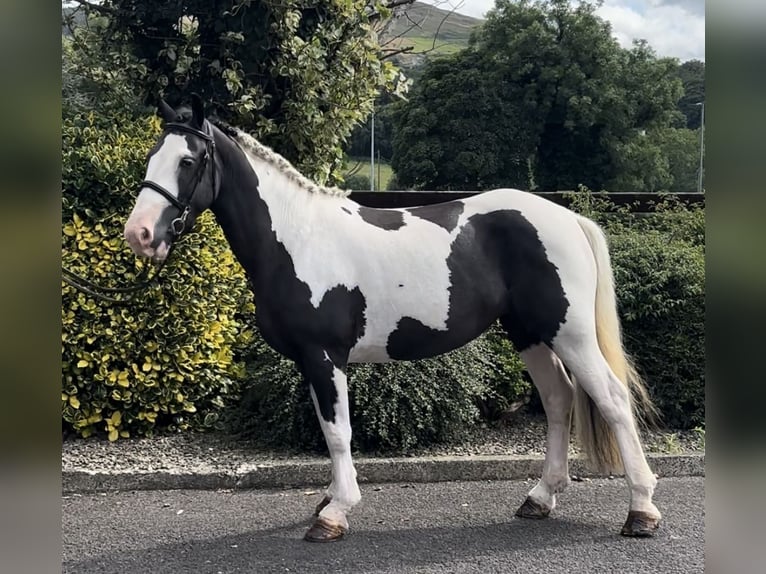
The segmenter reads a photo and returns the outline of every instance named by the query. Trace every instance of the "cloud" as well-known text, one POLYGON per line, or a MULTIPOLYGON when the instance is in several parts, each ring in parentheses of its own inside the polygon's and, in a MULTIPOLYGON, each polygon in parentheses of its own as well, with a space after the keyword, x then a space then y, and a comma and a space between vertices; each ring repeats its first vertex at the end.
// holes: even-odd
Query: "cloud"
MULTIPOLYGON (((597 10, 597 14, 611 23, 614 35, 623 47, 630 48, 634 39, 646 39, 660 56, 676 57, 683 61, 690 59, 705 60, 705 0, 605 0, 604 5, 597 10)), ((433 0, 421 0, 447 10, 457 7, 456 12, 474 17, 481 18, 494 6, 494 0, 433 0)), ((764 0, 735 0, 739 3, 760 2, 764 0)))
POLYGON ((656 3, 660 5, 673 6, 677 6, 682 8, 686 11, 697 16, 705 16, 705 0, 658 0, 656 3))
POLYGON ((627 0, 606 0, 603 6, 597 10, 597 14, 611 23, 613 33, 622 46, 630 47, 634 39, 645 39, 659 56, 677 57, 681 60, 698 59, 705 60, 705 27, 704 10, 699 15, 691 12, 689 6, 699 4, 693 0, 644 0, 631 2, 627 0))

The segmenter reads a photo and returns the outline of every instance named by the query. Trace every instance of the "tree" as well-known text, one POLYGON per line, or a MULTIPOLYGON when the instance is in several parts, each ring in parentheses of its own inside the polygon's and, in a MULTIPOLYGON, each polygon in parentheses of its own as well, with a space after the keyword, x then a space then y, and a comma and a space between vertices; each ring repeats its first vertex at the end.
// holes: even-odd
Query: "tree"
POLYGON ((188 0, 184 2, 156 2, 152 0, 105 0, 99 3, 76 0, 89 14, 90 29, 74 30, 73 49, 98 56, 99 64, 91 75, 120 74, 142 104, 154 104, 161 93, 169 102, 179 104, 192 92, 200 93, 217 116, 249 131, 293 161, 309 175, 323 182, 341 166, 341 145, 355 123, 367 116, 378 92, 383 88, 396 92, 407 85, 392 63, 382 60, 373 25, 391 12, 381 0, 337 0, 319 3, 302 0, 188 0))
MULTIPOLYGON (((376 100, 374 107, 375 129, 375 150, 383 160, 390 161, 392 154, 393 122, 394 107, 399 98, 393 98, 390 94, 384 93, 376 100)), ((346 155, 354 157, 369 157, 371 142, 371 124, 369 116, 366 121, 357 125, 352 131, 345 147, 346 155)))
POLYGON ((678 108, 684 116, 686 121, 686 127, 695 130, 699 128, 701 123, 701 108, 698 104, 705 101, 705 63, 698 60, 691 60, 681 64, 678 70, 678 76, 681 80, 683 84, 684 93, 678 103, 678 108))
POLYGON ((524 177, 525 169, 512 170, 512 163, 523 163, 526 159, 521 152, 514 157, 509 151, 506 137, 514 132, 497 129, 496 123, 504 123, 509 116, 490 112, 502 108, 499 95, 483 71, 474 52, 436 59, 428 64, 409 102, 397 105, 392 165, 401 185, 435 189, 479 189, 490 188, 503 182, 506 176, 519 172, 524 177), (485 113, 477 113, 476 104, 481 105, 485 113))
POLYGON ((699 155, 699 130, 693 130, 682 128, 678 129, 670 128, 662 131, 662 144, 664 153, 668 160, 673 181, 667 191, 678 192, 685 192, 696 191, 698 183, 699 155))
POLYGON ((696 190, 697 185, 699 154, 699 131, 682 128, 660 128, 639 133, 633 138, 619 144, 615 151, 615 162, 617 174, 608 184, 609 191, 620 191, 655 192, 660 191, 687 192, 696 190))
POLYGON ((658 58, 645 42, 639 42, 630 50, 622 49, 611 35, 609 24, 594 14, 597 5, 586 2, 573 6, 566 0, 498 0, 483 26, 474 36, 468 49, 448 59, 441 59, 428 63, 408 102, 399 109, 392 164, 402 184, 438 188, 456 186, 479 189, 501 185, 548 190, 575 188, 579 183, 600 190, 617 176, 618 156, 642 130, 656 129, 679 121, 675 105, 681 94, 681 83, 675 76, 676 60, 658 58))

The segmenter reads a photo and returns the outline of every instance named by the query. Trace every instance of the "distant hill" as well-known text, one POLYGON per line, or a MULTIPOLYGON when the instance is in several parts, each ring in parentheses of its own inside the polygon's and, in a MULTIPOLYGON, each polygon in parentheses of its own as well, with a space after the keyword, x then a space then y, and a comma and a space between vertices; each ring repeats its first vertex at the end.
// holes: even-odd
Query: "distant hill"
POLYGON ((413 67, 422 64, 428 54, 447 54, 456 52, 466 47, 472 30, 484 21, 420 2, 416 2, 409 6, 405 6, 404 11, 393 18, 381 36, 381 43, 391 41, 386 47, 398 49, 413 46, 412 52, 397 55, 394 59, 397 64, 403 67, 413 67))

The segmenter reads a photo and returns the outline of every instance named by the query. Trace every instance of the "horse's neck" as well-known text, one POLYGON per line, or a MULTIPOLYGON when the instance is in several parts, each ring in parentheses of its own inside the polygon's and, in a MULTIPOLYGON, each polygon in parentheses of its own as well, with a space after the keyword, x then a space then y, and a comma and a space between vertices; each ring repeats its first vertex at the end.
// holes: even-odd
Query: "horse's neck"
POLYGON ((267 291, 275 276, 279 272, 277 252, 280 248, 280 234, 293 233, 306 228, 305 220, 310 214, 304 203, 311 195, 267 162, 246 156, 239 147, 232 144, 227 146, 223 161, 223 176, 219 196, 213 207, 213 211, 235 255, 247 273, 257 297, 259 293, 267 291))

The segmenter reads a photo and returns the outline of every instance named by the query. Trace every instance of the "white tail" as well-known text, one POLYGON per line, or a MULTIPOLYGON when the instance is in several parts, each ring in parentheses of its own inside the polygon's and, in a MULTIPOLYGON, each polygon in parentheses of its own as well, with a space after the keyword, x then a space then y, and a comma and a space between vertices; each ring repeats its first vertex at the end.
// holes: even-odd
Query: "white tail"
MULTIPOLYGON (((597 282, 595 308, 595 315, 598 344, 602 354, 612 370, 619 380, 628 387, 634 416, 642 421, 646 418, 652 418, 656 412, 645 386, 624 349, 620 322, 617 310, 617 304, 612 270, 606 237, 598 225, 585 217, 578 216, 578 222, 588 240, 596 262, 597 270, 597 282), (642 409, 637 411, 634 399, 638 399, 642 409)), ((583 391, 580 385, 576 385, 575 404, 575 424, 578 440, 585 454, 598 471, 617 473, 622 472, 623 467, 615 436, 589 396, 583 391)))

